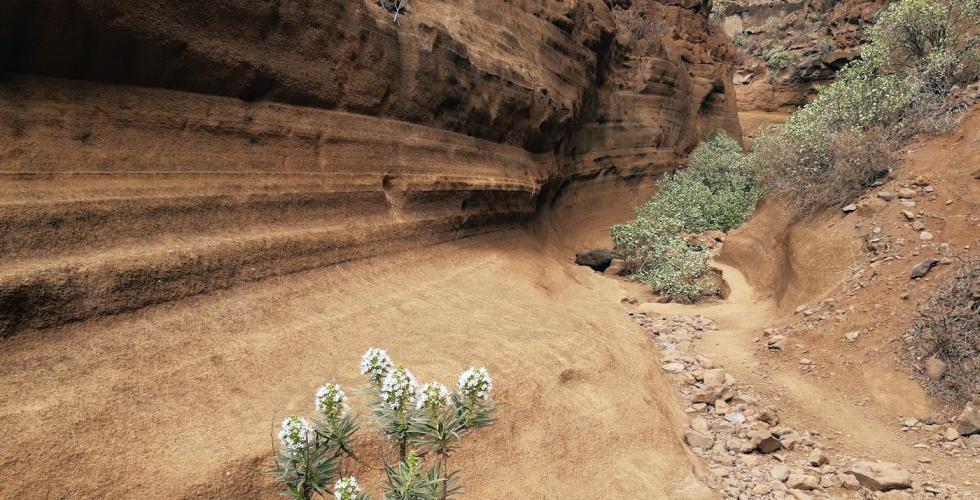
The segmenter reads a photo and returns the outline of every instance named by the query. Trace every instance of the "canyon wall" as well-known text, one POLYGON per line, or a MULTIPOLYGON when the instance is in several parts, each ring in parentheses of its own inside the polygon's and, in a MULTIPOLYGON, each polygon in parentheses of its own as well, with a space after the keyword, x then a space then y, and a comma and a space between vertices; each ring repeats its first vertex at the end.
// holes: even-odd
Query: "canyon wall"
POLYGON ((735 41, 738 47, 738 57, 735 77, 740 109, 745 111, 756 110, 770 111, 801 106, 811 100, 820 87, 831 83, 836 72, 848 62, 858 57, 860 46, 867 41, 865 30, 876 18, 878 12, 888 4, 890 0, 716 0, 712 16, 735 41), (774 51, 782 51, 787 55, 785 67, 768 67, 768 54, 774 51))
MULTIPOLYGON (((598 0, 485 2, 417 1, 396 22, 372 1, 315 0, 288 2, 229 0, 202 3, 132 0, 11 0, 0 14, 0 331, 0 335, 113 313, 225 288, 235 284, 524 224, 565 193, 651 178, 678 166, 699 138, 720 128, 739 136, 731 78, 735 52, 732 42, 710 25, 702 2, 638 0, 633 6, 670 27, 664 37, 639 52, 621 39, 609 6, 598 0)), ((616 193, 605 188, 589 202, 602 204, 616 193)))

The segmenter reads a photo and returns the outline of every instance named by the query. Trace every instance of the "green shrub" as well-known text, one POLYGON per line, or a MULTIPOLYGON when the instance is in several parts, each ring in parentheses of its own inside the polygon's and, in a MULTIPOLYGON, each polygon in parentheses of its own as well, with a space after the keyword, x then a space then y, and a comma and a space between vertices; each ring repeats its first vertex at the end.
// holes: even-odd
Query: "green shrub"
POLYGON ((636 219, 610 228, 617 255, 628 261, 634 270, 633 278, 649 285, 654 291, 678 300, 691 301, 714 290, 714 283, 708 272, 708 261, 711 255, 708 249, 688 243, 686 234, 715 230, 727 231, 743 223, 751 213, 761 193, 754 168, 744 155, 738 143, 724 134, 719 133, 700 144, 690 156, 688 168, 666 177, 658 183, 658 193, 636 211, 636 219))
POLYGON ((743 47, 747 45, 748 44, 748 40, 744 34, 740 33, 736 34, 733 40, 734 44, 738 47, 743 47))
POLYGON ((788 65, 790 57, 787 51, 780 49, 774 49, 766 52, 765 54, 766 64, 768 68, 775 71, 779 71, 785 69, 788 65))

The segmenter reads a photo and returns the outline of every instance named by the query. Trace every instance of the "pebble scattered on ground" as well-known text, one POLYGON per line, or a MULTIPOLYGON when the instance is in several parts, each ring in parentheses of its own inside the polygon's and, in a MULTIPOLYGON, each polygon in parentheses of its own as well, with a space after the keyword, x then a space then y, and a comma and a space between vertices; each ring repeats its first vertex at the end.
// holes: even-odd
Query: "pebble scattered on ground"
MULTIPOLYGON (((927 472, 906 470, 894 463, 843 456, 821 441, 817 431, 791 428, 780 421, 780 408, 759 395, 739 386, 734 377, 707 357, 690 355, 691 348, 705 333, 719 330, 715 322, 703 316, 662 316, 632 311, 631 316, 640 323, 663 352, 661 367, 673 383, 681 398, 689 403, 685 411, 691 418, 682 433, 685 442, 695 453, 710 461, 704 480, 724 498, 751 499, 878 498, 897 499, 932 498, 954 499, 974 497, 938 480, 927 472)), ((970 453, 976 456, 980 442, 980 410, 967 406, 961 415, 945 426, 937 422, 922 422, 910 417, 900 423, 904 430, 923 432, 922 447, 941 449, 952 456, 970 453)), ((764 333, 765 349, 778 350, 785 348, 786 337, 772 329, 764 333)), ((803 305, 796 314, 813 315, 818 309, 803 305)), ((858 331, 845 334, 846 341, 858 341, 858 331)), ((800 358, 801 370, 813 366, 811 361, 800 358)), ((930 463, 926 457, 920 463, 930 463)))

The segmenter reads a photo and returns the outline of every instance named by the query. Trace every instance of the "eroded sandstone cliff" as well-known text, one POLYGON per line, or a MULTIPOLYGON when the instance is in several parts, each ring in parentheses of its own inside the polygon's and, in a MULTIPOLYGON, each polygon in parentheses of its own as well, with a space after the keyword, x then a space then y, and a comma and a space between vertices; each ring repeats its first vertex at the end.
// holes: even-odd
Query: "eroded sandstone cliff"
POLYGON ((676 167, 698 138, 718 128, 739 136, 732 85, 733 44, 709 24, 703 2, 638 0, 635 5, 669 25, 667 37, 640 53, 619 41, 609 6, 598 0, 488 2, 418 1, 396 22, 372 1, 271 2, 232 0, 199 3, 128 0, 12 0, 0 14, 0 117, 0 335, 136 308, 272 276, 466 236, 526 222, 565 191, 587 190, 594 181, 634 183, 676 167))

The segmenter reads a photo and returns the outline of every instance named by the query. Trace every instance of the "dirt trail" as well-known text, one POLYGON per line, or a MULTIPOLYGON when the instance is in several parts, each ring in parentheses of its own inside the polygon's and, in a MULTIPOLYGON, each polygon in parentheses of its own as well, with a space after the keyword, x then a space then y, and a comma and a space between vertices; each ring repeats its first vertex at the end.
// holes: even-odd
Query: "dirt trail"
POLYGON ((762 330, 780 319, 779 309, 775 300, 763 297, 747 283, 741 272, 727 265, 717 264, 732 291, 724 302, 691 305, 679 304, 649 304, 644 310, 665 315, 703 315, 717 322, 721 330, 709 334, 698 346, 697 351, 721 364, 742 383, 769 395, 780 402, 780 409, 801 427, 818 429, 847 452, 912 465, 920 454, 907 443, 893 422, 896 414, 928 414, 932 409, 919 387, 899 372, 882 373, 873 368, 862 374, 865 378, 883 381, 879 386, 872 388, 873 405, 861 405, 859 399, 840 391, 839 387, 815 383, 794 367, 787 369, 778 367, 765 357, 759 355, 755 346, 762 330))

